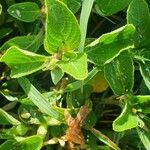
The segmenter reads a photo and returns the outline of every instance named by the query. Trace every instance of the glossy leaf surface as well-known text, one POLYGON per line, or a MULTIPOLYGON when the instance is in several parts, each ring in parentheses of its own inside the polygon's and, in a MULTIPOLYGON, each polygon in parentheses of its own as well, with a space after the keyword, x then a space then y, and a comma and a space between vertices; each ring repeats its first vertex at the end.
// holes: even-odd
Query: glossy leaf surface
POLYGON ((9 14, 18 19, 25 22, 32 22, 36 20, 40 14, 40 10, 37 4, 32 2, 21 2, 23 3, 18 3, 10 6, 8 9, 9 14))
POLYGON ((134 128, 138 126, 138 116, 135 114, 133 114, 131 106, 127 103, 129 102, 126 102, 126 103, 122 111, 122 112, 119 117, 117 117, 113 123, 113 130, 119 132, 120 132, 130 129, 134 128))
POLYGON ((128 6, 131 1, 132 0, 120 0, 122 1, 118 0, 96 0, 97 5, 99 8, 102 14, 102 15, 107 16, 112 15, 122 10, 128 6))
POLYGON ((72 76, 76 79, 81 80, 85 79, 87 76, 87 58, 86 54, 78 53, 77 57, 74 59, 69 60, 71 61, 61 61, 57 64, 58 66, 59 67, 65 72, 72 76))
POLYGON ((1 39, 6 36, 10 34, 12 31, 12 29, 10 28, 1 28, 0 31, 0 39, 1 39))
POLYGON ((52 69, 51 74, 52 80, 55 85, 60 81, 64 74, 64 72, 59 68, 57 68, 53 70, 52 69))
POLYGON ((0 109, 0 124, 3 125, 8 125, 13 124, 11 125, 16 125, 20 124, 20 122, 12 116, 10 115, 2 109, 0 109))
POLYGON ((68 9, 66 5, 60 1, 46 0, 45 0, 46 10, 47 8, 46 21, 46 32, 44 45, 47 52, 52 53, 56 53, 59 51, 72 51, 77 48, 80 42, 80 31, 78 23, 75 17, 72 12, 68 9))
POLYGON ((85 50, 86 50, 88 57, 89 61, 97 65, 102 65, 107 62, 113 59, 123 50, 133 46, 133 39, 132 39, 134 35, 135 31, 134 26, 129 24, 109 33, 104 34, 99 38, 87 46, 85 50))
POLYGON ((145 64, 141 63, 139 64, 140 66, 140 71, 144 81, 146 85, 149 89, 150 91, 150 62, 149 61, 147 62, 143 63, 145 64))
POLYGON ((43 65, 45 61, 46 57, 44 56, 29 52, 21 49, 14 46, 10 48, 9 48, 5 54, 1 57, 0 61, 6 63, 11 69, 11 76, 14 78, 19 78, 19 77, 27 75, 37 71, 43 68, 43 65))
POLYGON ((149 8, 145 0, 132 0, 131 4, 129 6, 127 16, 128 23, 129 23, 133 24, 136 28, 137 34, 136 32, 135 41, 135 45, 138 47, 150 47, 149 36, 150 38, 150 29, 149 31, 150 23, 150 15, 149 8))
POLYGON ((5 43, 4 43, 0 49, 0 51, 5 51, 12 46, 16 46, 20 48, 21 49, 27 50, 29 51, 36 52, 39 48, 42 43, 43 39, 44 38, 38 36, 38 35, 36 36, 21 36, 15 37, 9 40, 5 43))
POLYGON ((121 54, 109 63, 104 65, 104 73, 105 77, 113 91, 116 95, 122 95, 129 92, 132 92, 133 85, 134 79, 134 68, 132 59, 130 55, 131 54, 127 52, 129 51, 125 51, 121 53, 119 53, 121 54))

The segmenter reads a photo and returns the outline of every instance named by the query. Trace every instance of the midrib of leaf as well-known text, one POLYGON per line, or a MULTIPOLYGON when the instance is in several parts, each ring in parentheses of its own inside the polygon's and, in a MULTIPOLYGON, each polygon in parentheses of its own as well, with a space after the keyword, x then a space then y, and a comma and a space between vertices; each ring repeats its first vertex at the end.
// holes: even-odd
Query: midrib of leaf
MULTIPOLYGON (((26 62, 22 62, 10 63, 13 65, 17 65, 20 64, 18 65, 23 64, 27 64, 32 63, 32 66, 35 62, 35 64, 38 63, 44 63, 44 61, 42 60, 38 60, 40 61, 32 61, 28 62, 30 61, 26 62)), ((27 59, 25 60, 29 60, 31 59, 27 59)), ((22 57, 23 59, 25 58, 23 57, 22 57)), ((20 60, 21 60, 21 59, 20 58, 20 60)))
POLYGON ((21 12, 26 12, 30 13, 28 12, 32 13, 36 13, 37 15, 37 11, 39 13, 41 11, 37 10, 39 11, 35 10, 24 10, 21 12))
POLYGON ((75 66, 73 62, 71 62, 69 63, 73 66, 75 70, 74 71, 79 73, 80 75, 79 70, 76 66, 75 66))
MULTIPOLYGON (((31 64, 38 63, 42 63, 43 62, 44 64, 44 60, 43 59, 39 60, 34 61, 36 60, 30 60, 33 58, 28 58, 20 57, 19 60, 20 58, 20 62, 18 62, 10 63, 15 65, 22 64, 26 64, 33 63, 31 64), (26 62, 21 62, 22 60, 26 60, 26 62), (28 61, 28 62, 27 63, 27 61, 28 61)), ((12 59, 11 57, 11 61, 14 61, 12 60, 16 61, 16 58, 12 59)), ((19 61, 18 58, 17 61, 19 61)))

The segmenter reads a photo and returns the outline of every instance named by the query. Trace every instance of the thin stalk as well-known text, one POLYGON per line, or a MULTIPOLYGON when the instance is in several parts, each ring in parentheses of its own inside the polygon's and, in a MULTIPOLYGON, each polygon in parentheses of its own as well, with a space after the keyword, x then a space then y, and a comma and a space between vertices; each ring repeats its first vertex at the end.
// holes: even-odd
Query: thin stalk
POLYGON ((84 52, 84 46, 86 37, 87 29, 88 22, 89 18, 92 8, 94 1, 95 0, 84 0, 82 4, 82 7, 80 19, 80 24, 81 36, 81 40, 80 44, 79 49, 80 52, 84 52))
MULTIPOLYGON (((82 4, 82 7, 80 19, 80 24, 81 36, 81 40, 79 48, 79 52, 82 52, 80 53, 84 52, 84 46, 86 37, 87 29, 88 22, 89 18, 92 8, 94 1, 95 0, 84 0, 82 4)), ((83 94, 83 91, 84 79, 81 83, 81 94, 83 94)))

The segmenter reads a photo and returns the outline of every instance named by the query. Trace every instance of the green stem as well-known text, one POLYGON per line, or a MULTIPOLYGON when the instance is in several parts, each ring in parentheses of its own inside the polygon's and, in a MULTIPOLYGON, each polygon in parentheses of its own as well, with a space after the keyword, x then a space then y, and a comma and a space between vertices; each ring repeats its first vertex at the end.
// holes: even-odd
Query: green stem
POLYGON ((82 4, 82 7, 80 19, 80 24, 81 36, 81 40, 80 44, 79 49, 80 52, 84 52, 84 46, 86 37, 87 29, 88 22, 89 18, 92 8, 94 1, 95 0, 84 0, 82 4))
MULTIPOLYGON (((81 39, 79 48, 79 52, 82 52, 80 53, 84 52, 84 46, 86 37, 87 29, 88 22, 89 18, 92 8, 94 1, 95 0, 84 0, 82 4, 82 7, 80 19, 80 25, 81 35, 81 39)), ((81 84, 81 93, 83 96, 83 89, 84 81, 82 81, 81 84)))

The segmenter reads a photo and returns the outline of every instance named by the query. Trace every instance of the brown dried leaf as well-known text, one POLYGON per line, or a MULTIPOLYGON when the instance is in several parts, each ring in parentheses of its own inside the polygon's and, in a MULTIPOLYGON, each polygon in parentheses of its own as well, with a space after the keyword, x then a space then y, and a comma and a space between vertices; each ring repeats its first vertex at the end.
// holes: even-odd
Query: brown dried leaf
POLYGON ((77 144, 84 145, 85 141, 84 143, 84 138, 83 134, 81 130, 81 125, 85 119, 88 114, 89 114, 90 110, 87 106, 85 106, 85 105, 81 107, 78 113, 76 118, 71 117, 71 116, 68 111, 65 111, 65 118, 68 126, 69 126, 66 132, 66 135, 62 137, 64 141, 70 142, 74 144, 77 144))

